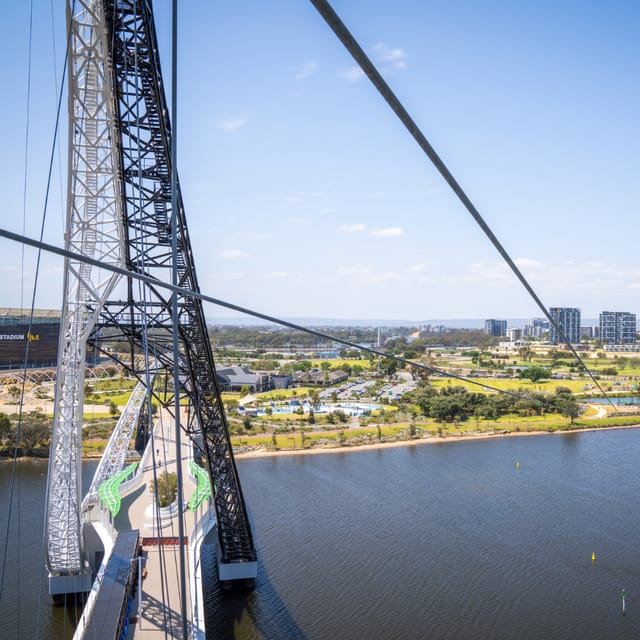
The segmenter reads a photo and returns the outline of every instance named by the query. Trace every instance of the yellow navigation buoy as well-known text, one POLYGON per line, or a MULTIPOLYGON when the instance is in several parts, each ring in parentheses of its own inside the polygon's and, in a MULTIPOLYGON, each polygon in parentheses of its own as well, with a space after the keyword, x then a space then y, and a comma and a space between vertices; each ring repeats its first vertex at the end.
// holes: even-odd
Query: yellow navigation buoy
POLYGON ((520 463, 518 460, 516 463, 516 468, 520 468, 520 463))
POLYGON ((592 562, 595 562, 596 560, 596 555, 594 551, 592 554, 592 562))

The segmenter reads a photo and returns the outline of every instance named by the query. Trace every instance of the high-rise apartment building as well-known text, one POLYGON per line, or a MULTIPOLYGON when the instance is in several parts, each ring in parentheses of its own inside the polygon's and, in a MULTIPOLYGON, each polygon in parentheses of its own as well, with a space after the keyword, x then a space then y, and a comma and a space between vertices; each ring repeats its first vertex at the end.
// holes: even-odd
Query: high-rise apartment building
MULTIPOLYGON (((581 312, 579 308, 550 307, 549 311, 552 318, 559 326, 566 340, 572 344, 578 344, 580 341, 580 328, 581 312)), ((555 327, 552 324, 549 329, 549 340, 550 344, 557 344, 562 341, 555 327)))
POLYGON ((485 322, 485 328, 484 330, 485 334, 497 337, 501 337, 506 335, 507 325, 507 320, 486 319, 485 322))
POLYGON ((605 344, 617 344, 617 345, 634 343, 636 339, 636 315, 628 312, 618 312, 604 311, 600 314, 599 329, 600 340, 605 344))

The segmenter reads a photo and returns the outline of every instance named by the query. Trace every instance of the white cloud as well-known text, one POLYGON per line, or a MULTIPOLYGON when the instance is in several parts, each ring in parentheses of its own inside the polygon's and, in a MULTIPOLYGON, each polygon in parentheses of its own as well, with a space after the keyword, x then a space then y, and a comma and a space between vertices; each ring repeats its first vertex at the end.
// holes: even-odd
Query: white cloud
POLYGON ((271 272, 263 274, 262 273, 262 278, 267 279, 280 279, 289 277, 289 273, 285 271, 278 271, 274 272, 271 272))
POLYGON ((407 269, 408 272, 413 273, 419 273, 425 270, 425 265, 421 264, 414 264, 416 265, 409 266, 407 269))
MULTIPOLYGON (((379 42, 372 46, 367 52, 372 60, 384 71, 389 72, 406 68, 407 64, 407 53, 401 48, 392 48, 381 42, 379 42)), ((359 66, 353 66, 337 74, 339 77, 353 83, 358 82, 366 76, 359 66)))
POLYGON ((398 237, 403 235, 403 229, 400 227, 392 227, 376 230, 371 231, 370 235, 374 237, 398 237))
POLYGON ((352 83, 358 82, 365 77, 363 72, 359 66, 353 66, 339 73, 337 76, 352 83))
POLYGON ((542 267, 544 264, 537 260, 523 257, 514 259, 515 264, 520 268, 529 269, 536 269, 542 267))
POLYGON ((372 49, 372 56, 378 63, 388 63, 388 66, 394 69, 402 69, 406 67, 406 62, 407 54, 402 48, 389 48, 384 43, 378 42, 372 49))
POLYGON ((234 118, 230 118, 223 120, 217 122, 215 126, 220 129, 227 133, 233 133, 240 129, 246 125, 248 121, 248 119, 244 117, 236 117, 234 118))
POLYGON ((355 224, 347 225, 342 225, 338 227, 338 231, 342 233, 357 233, 365 231, 367 227, 366 224, 359 223, 355 224))
POLYGON ((215 253, 216 256, 226 259, 236 259, 240 258, 247 257, 247 254, 243 251, 239 249, 226 249, 215 253))
POLYGON ((315 61, 308 61, 294 68, 293 69, 293 77, 298 80, 304 80, 314 75, 318 68, 318 63, 315 61))

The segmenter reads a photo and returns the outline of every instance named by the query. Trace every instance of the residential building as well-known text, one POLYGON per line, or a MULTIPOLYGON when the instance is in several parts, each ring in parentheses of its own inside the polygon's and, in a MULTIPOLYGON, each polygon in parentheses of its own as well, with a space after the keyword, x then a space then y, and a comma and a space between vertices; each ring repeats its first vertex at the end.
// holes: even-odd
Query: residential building
POLYGON ((599 326, 600 332, 600 338, 603 344, 614 344, 618 345, 635 343, 636 337, 636 315, 628 312, 619 312, 603 311, 600 315, 600 322, 599 326))
POLYGON ((310 385, 329 386, 341 383, 348 379, 348 374, 341 370, 325 371, 315 368, 306 372, 300 371, 294 371, 292 375, 292 383, 295 385, 310 385))
MULTIPOLYGON (((551 307, 549 311, 552 318, 559 326, 567 342, 571 344, 578 344, 580 341, 580 328, 581 312, 580 308, 551 307)), ((549 340, 550 344, 558 344, 563 341, 560 337, 555 327, 551 325, 549 331, 549 340)))
POLYGON ((485 328, 484 330, 485 334, 493 336, 498 337, 506 336, 507 326, 507 320, 486 319, 485 322, 485 328))
POLYGON ((506 331, 506 335, 509 341, 512 342, 519 341, 522 337, 522 329, 518 328, 508 328, 506 331))
POLYGON ((581 338, 591 339, 598 337, 598 326, 580 326, 580 334, 581 338))

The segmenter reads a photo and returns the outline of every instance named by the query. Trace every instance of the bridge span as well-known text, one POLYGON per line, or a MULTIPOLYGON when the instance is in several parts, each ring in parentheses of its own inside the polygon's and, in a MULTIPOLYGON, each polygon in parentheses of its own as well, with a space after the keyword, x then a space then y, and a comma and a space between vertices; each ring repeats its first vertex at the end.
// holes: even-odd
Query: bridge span
MULTIPOLYGON (((129 588, 122 588, 122 597, 106 605, 112 607, 111 624, 119 629, 117 636, 103 626, 100 637, 153 638, 182 638, 183 623, 182 612, 186 612, 186 623, 191 638, 205 638, 202 576, 200 570, 200 552, 202 543, 208 533, 213 535, 216 523, 208 477, 194 462, 191 446, 184 448, 178 460, 175 438, 175 422, 167 411, 162 411, 140 462, 132 476, 101 494, 97 504, 89 512, 89 517, 104 538, 105 556, 94 583, 74 638, 96 637, 95 620, 102 599, 113 597, 102 592, 108 582, 109 560, 120 538, 136 531, 140 544, 140 551, 125 559, 129 564, 126 577, 122 574, 122 583, 131 582, 129 588), (184 505, 175 501, 167 507, 158 508, 154 488, 163 474, 176 474, 178 465, 182 466, 184 505), (178 534, 178 520, 181 516, 184 520, 187 584, 187 603, 181 603, 180 584, 180 540, 178 534), (109 498, 115 491, 122 503, 116 508, 109 498)), ((102 483, 103 487, 112 480, 108 479, 102 483)))

